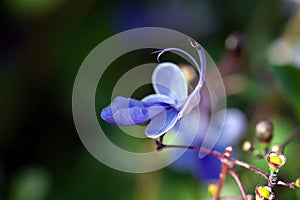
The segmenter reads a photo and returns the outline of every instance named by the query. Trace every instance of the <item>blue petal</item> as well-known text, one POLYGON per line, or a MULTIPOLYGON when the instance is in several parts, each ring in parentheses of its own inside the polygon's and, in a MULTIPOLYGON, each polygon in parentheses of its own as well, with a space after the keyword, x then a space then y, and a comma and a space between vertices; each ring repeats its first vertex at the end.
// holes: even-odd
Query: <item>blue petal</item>
POLYGON ((136 107, 124 108, 119 110, 112 115, 102 119, 112 124, 123 126, 137 125, 140 124, 144 123, 148 121, 152 118, 161 113, 165 110, 164 107, 160 106, 153 106, 149 107, 136 107))
MULTIPOLYGON (((171 165, 174 169, 185 172, 186 170, 186 172, 190 171, 189 172, 194 168, 195 162, 195 158, 197 158, 198 154, 198 152, 191 150, 187 150, 177 159, 171 165)), ((178 153, 181 153, 182 150, 177 149, 172 151, 175 151, 171 153, 174 154, 170 156, 177 156, 178 153)))
POLYGON ((101 118, 107 122, 116 125, 124 126, 135 125, 143 123, 148 121, 164 111, 167 108, 164 106, 154 104, 155 102, 151 103, 147 103, 139 101, 134 99, 121 97, 117 97, 108 107, 102 110, 101 114, 101 118))
MULTIPOLYGON (((222 131, 219 137, 215 135, 211 135, 211 140, 218 140, 214 146, 213 150, 216 150, 220 152, 224 152, 225 148, 228 146, 232 146, 236 144, 243 135, 245 131, 247 122, 245 115, 237 109, 231 108, 230 109, 224 110, 219 111, 214 117, 212 122, 214 127, 213 132, 218 132, 221 127, 222 131), (226 112, 225 122, 223 121, 225 113, 226 112)), ((208 155, 200 159, 199 157, 195 158, 197 165, 196 171, 198 176, 202 178, 210 180, 218 178, 221 168, 221 164, 219 160, 213 156, 208 155)))
POLYGON ((159 94, 153 94, 149 95, 143 98, 141 101, 149 104, 154 103, 158 103, 162 104, 164 103, 170 105, 174 105, 177 103, 174 100, 169 97, 165 95, 159 94))
POLYGON ((208 155, 203 158, 200 159, 198 156, 195 156, 195 162, 193 165, 194 169, 193 170, 197 178, 198 179, 203 180, 203 179, 207 181, 215 180, 219 178, 219 174, 221 170, 221 163, 219 159, 211 155, 208 155))
MULTIPOLYGON (((203 158, 199 158, 199 156, 196 156, 193 163, 193 172, 198 180, 203 181, 204 179, 207 183, 207 181, 218 180, 219 178, 219 173, 220 175, 222 165, 220 160, 214 156, 208 154, 204 157, 203 158)), ((224 152, 224 148, 222 147, 218 147, 211 149, 220 152, 224 152)), ((234 151, 232 157, 236 157, 235 153, 234 151)))
POLYGON ((185 99, 187 97, 188 93, 188 89, 185 77, 183 73, 179 68, 178 66, 172 63, 165 62, 158 65, 154 71, 152 77, 153 86, 156 93, 165 95, 177 101, 181 101, 185 99))
POLYGON ((110 116, 113 115, 113 110, 116 111, 120 109, 125 108, 136 106, 142 106, 146 105, 144 103, 137 100, 131 98, 127 98, 119 96, 115 98, 108 107, 103 109, 101 113, 101 116, 102 118, 106 118, 106 116, 110 116))
POLYGON ((169 110, 164 111, 166 112, 161 113, 157 116, 152 119, 147 127, 145 131, 146 135, 147 136, 151 138, 156 138, 162 135, 168 131, 173 128, 177 121, 178 115, 178 111, 175 109, 171 109, 169 110))
MULTIPOLYGON (((178 132, 178 134, 172 143, 175 143, 190 146, 200 146, 205 132, 207 128, 208 120, 208 116, 201 112, 199 106, 188 115, 176 123, 173 129, 167 134, 172 134, 178 132)), ((195 162, 199 159, 198 155, 200 154, 197 151, 189 150, 183 153, 182 156, 173 163, 172 162, 172 166, 176 169, 183 171, 194 169, 195 162)), ((176 156, 176 149, 174 153, 173 150, 170 156, 176 156)))
POLYGON ((247 119, 244 113, 237 109, 233 108, 230 108, 226 110, 226 115, 224 123, 223 121, 222 120, 225 110, 222 110, 217 113, 214 119, 216 125, 214 126, 222 126, 223 123, 223 128, 220 137, 215 145, 219 148, 225 149, 227 146, 231 146, 236 144, 241 138, 244 134, 246 129, 247 123, 247 119))

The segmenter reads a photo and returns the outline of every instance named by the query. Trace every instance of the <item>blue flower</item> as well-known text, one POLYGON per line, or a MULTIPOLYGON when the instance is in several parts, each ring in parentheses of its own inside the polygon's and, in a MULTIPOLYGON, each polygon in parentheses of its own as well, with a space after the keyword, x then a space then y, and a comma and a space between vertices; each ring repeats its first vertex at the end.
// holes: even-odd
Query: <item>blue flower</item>
POLYGON ((187 82, 183 73, 176 64, 168 62, 159 64, 155 69, 152 76, 152 82, 155 93, 145 97, 140 101, 132 98, 118 97, 107 107, 101 111, 101 118, 107 122, 116 125, 123 126, 127 126, 141 124, 150 121, 145 130, 146 136, 152 138, 158 138, 173 128, 179 120, 187 115, 192 111, 194 107, 198 105, 200 101, 200 90, 204 83, 204 79, 206 72, 206 61, 203 48, 196 42, 190 39, 191 45, 196 48, 198 54, 200 59, 200 67, 192 56, 183 50, 176 48, 169 48, 155 52, 159 53, 157 58, 158 62, 161 55, 168 51, 177 51, 189 57, 196 67, 200 76, 199 81, 193 92, 189 96, 187 82))
MULTIPOLYGON (((205 133, 209 124, 209 120, 204 120, 210 116, 202 116, 201 123, 202 128, 197 131, 195 139, 191 145, 201 147, 203 144, 203 137, 209 135, 213 135, 212 132, 217 131, 218 127, 223 127, 221 132, 220 137, 215 145, 212 150, 223 152, 227 146, 232 146, 234 147, 237 143, 243 136, 245 132, 247 124, 247 119, 244 113, 239 110, 235 108, 228 108, 230 109, 218 111, 215 115, 211 120, 211 132, 205 133), (226 113, 225 121, 223 121, 223 115, 226 113)), ((181 157, 172 164, 174 168, 180 171, 190 171, 194 174, 197 179, 201 181, 214 180, 218 179, 221 168, 221 163, 219 159, 211 155, 207 155, 203 158, 199 159, 199 152, 195 151, 186 151, 181 157)), ((176 142, 184 144, 185 137, 189 137, 188 134, 192 132, 192 126, 188 122, 194 118, 197 113, 191 113, 191 114, 185 118, 185 122, 181 126, 181 131, 185 134, 180 134, 176 142)), ((170 152, 170 156, 176 156, 177 152, 170 152)), ((202 94, 204 99, 206 94, 202 94)))

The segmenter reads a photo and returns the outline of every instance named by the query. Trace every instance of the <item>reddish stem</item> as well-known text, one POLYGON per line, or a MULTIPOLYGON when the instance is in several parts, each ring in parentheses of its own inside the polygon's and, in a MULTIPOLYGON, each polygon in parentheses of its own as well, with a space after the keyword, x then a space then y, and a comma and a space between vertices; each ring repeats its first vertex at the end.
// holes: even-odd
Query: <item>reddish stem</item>
POLYGON ((256 173, 260 175, 268 181, 269 181, 269 176, 266 174, 261 170, 247 163, 237 160, 232 159, 231 161, 235 164, 248 169, 255 172, 256 173))
MULTIPOLYGON (((261 170, 249 164, 235 159, 229 158, 229 156, 225 156, 226 152, 225 155, 220 153, 220 152, 210 150, 205 148, 199 147, 180 145, 168 145, 162 144, 162 141, 157 141, 157 144, 160 150, 164 148, 179 148, 190 149, 206 153, 214 156, 218 158, 222 163, 222 170, 220 174, 220 178, 217 192, 215 196, 218 199, 226 176, 221 174, 226 174, 228 170, 231 170, 234 165, 237 165, 243 167, 252 171, 260 175, 270 183, 269 177, 270 176, 266 174, 261 170)), ((272 187, 274 185, 279 185, 291 188, 294 188, 294 183, 286 183, 282 181, 277 181, 276 183, 272 183, 272 187)), ((233 172, 228 171, 231 173, 233 172)), ((233 176, 235 179, 234 175, 233 176)), ((239 186, 241 189, 240 185, 239 186)))
POLYGON ((294 182, 290 183, 286 183, 282 181, 278 181, 277 180, 276 185, 288 187, 294 189, 295 189, 295 183, 294 182))
POLYGON ((234 178, 238 185, 244 199, 244 200, 248 200, 247 195, 245 191, 245 189, 241 181, 238 176, 234 170, 231 169, 228 171, 230 175, 234 178))
POLYGON ((216 151, 212 151, 208 149, 200 147, 189 146, 181 145, 163 145, 163 148, 179 148, 190 149, 207 153, 216 157, 220 159, 223 164, 222 159, 225 159, 231 163, 235 164, 248 169, 255 172, 256 173, 260 175, 268 181, 269 180, 269 176, 259 169, 247 163, 237 160, 230 158, 227 157, 220 153, 216 151))
POLYGON ((222 154, 216 151, 214 151, 201 147, 188 146, 182 145, 163 145, 163 148, 177 148, 190 149, 206 153, 214 156, 220 159, 220 160, 226 157, 222 154))
POLYGON ((229 169, 228 165, 224 163, 222 163, 221 173, 220 173, 218 185, 216 193, 214 197, 215 200, 220 200, 221 191, 223 187, 226 177, 227 174, 229 169))

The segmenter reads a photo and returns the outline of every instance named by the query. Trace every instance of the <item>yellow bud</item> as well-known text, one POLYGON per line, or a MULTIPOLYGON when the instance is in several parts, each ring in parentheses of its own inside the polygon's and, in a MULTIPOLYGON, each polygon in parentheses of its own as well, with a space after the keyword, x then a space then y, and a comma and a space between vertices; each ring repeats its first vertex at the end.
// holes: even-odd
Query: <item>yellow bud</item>
POLYGON ((208 192, 211 198, 212 197, 214 196, 216 192, 218 187, 217 184, 214 183, 210 183, 208 186, 208 192))
POLYGON ((254 149, 253 143, 249 141, 245 141, 242 146, 243 151, 248 152, 252 152, 254 149))
POLYGON ((262 187, 264 186, 259 186, 259 184, 256 188, 255 192, 256 196, 256 200, 260 200, 273 199, 274 195, 272 192, 270 187, 266 186, 262 187))
POLYGON ((270 157, 270 162, 277 165, 281 165, 282 163, 282 159, 278 156, 274 156, 270 157))
POLYGON ((270 170, 275 172, 277 171, 285 164, 286 160, 285 156, 283 154, 279 154, 275 152, 269 152, 267 156, 267 159, 270 170))
POLYGON ((300 176, 295 182, 295 186, 299 188, 300 188, 300 176))
POLYGON ((260 196, 268 199, 270 196, 270 191, 264 187, 260 187, 262 188, 258 188, 258 192, 260 195, 260 196))

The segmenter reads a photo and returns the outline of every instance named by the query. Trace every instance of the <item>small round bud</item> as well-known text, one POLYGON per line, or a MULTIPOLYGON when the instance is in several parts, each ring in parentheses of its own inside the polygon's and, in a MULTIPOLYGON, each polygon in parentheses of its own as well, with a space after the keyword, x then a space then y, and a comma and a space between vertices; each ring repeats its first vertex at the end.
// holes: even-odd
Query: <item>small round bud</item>
POLYGON ((278 154, 282 154, 284 150, 284 148, 279 144, 275 144, 271 147, 271 151, 278 153, 278 154))
POLYGON ((296 187, 300 188, 300 177, 296 179, 295 184, 296 187))
POLYGON ((226 45, 227 50, 237 52, 235 53, 240 53, 243 49, 245 46, 245 39, 243 35, 239 33, 235 32, 231 34, 226 38, 225 43, 225 47, 226 45))
POLYGON ((258 185, 256 188, 255 192, 256 196, 256 198, 254 199, 259 200, 268 200, 273 199, 274 195, 272 192, 271 188, 267 186, 262 186, 258 185))
POLYGON ((268 145, 270 142, 272 138, 273 134, 273 126, 271 121, 269 120, 262 120, 264 121, 260 121, 256 126, 256 135, 260 143, 261 142, 263 144, 268 145))
POLYGON ((283 154, 279 154, 275 152, 269 152, 267 156, 267 159, 269 167, 270 170, 276 172, 285 164, 286 160, 285 156, 283 154))
POLYGON ((242 150, 246 152, 252 152, 254 149, 254 144, 250 141, 244 141, 243 145, 242 146, 242 150))
POLYGON ((211 183, 213 182, 209 183, 208 188, 208 192, 211 198, 212 197, 214 196, 216 192, 218 187, 216 183, 211 183))
POLYGON ((230 146, 229 146, 225 148, 225 152, 224 155, 228 157, 232 154, 233 150, 234 149, 230 146))

